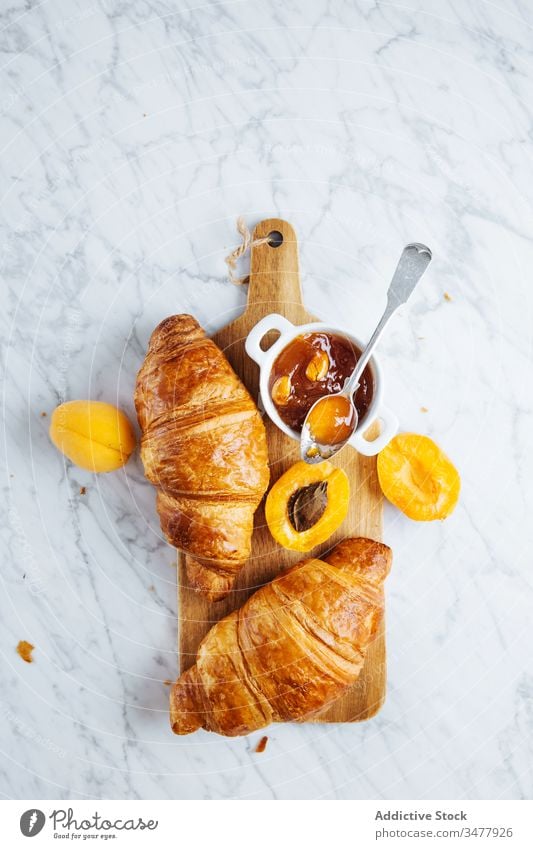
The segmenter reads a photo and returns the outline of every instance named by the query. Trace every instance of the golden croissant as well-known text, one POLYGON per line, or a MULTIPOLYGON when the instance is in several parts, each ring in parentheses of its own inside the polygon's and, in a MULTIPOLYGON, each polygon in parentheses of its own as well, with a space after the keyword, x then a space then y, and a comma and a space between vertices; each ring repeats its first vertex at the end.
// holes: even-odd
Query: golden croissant
POLYGON ((242 607, 214 625, 200 645, 195 664, 178 679, 171 692, 170 703, 171 727, 176 734, 188 734, 201 727, 228 736, 244 735, 276 721, 301 720, 317 714, 345 692, 356 680, 363 666, 367 649, 375 634, 383 613, 383 582, 390 569, 392 552, 386 545, 364 538, 343 540, 324 560, 312 559, 302 561, 251 596, 242 607))
POLYGON ((191 586, 214 600, 222 598, 230 591, 238 572, 250 555, 254 513, 268 485, 269 473, 265 428, 254 402, 220 350, 190 315, 176 315, 166 319, 153 331, 145 360, 137 378, 135 402, 139 423, 142 430, 141 454, 146 476, 157 488, 157 507, 163 531, 169 542, 187 554, 187 573, 191 586))

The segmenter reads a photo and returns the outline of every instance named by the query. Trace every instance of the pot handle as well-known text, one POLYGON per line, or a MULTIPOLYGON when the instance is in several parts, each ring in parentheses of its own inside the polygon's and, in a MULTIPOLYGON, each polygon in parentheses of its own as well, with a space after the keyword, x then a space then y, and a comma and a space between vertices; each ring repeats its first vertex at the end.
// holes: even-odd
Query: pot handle
POLYGON ((361 454, 365 456, 374 456, 380 452, 390 441, 398 431, 399 423, 398 419, 386 406, 381 406, 369 422, 364 425, 364 432, 377 421, 381 421, 381 431, 380 435, 371 441, 364 438, 363 433, 358 430, 352 436, 348 443, 353 447, 361 454))
POLYGON ((247 354, 261 367, 265 358, 268 354, 270 350, 263 351, 260 345, 261 341, 266 334, 271 331, 276 330, 281 334, 294 329, 294 325, 280 314, 273 313, 266 316, 262 319, 252 328, 245 341, 245 349, 247 354))

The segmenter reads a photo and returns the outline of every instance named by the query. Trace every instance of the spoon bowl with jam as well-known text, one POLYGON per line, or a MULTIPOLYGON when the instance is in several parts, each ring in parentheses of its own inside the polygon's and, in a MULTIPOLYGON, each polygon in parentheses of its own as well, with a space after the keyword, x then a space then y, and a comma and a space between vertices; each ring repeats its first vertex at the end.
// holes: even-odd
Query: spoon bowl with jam
POLYGON ((353 435, 358 423, 358 413, 352 400, 343 393, 328 395, 316 401, 306 417, 302 430, 301 443, 302 459, 309 463, 321 462, 331 457, 345 445, 353 435))

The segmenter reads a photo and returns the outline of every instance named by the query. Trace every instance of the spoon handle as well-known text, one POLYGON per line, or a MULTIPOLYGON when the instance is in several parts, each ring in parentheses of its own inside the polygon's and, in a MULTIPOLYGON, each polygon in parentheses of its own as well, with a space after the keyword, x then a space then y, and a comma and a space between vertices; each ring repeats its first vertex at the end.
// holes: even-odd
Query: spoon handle
POLYGON ((345 384, 343 392, 352 395, 358 387, 361 376, 388 322, 397 309, 407 301, 426 269, 432 257, 431 249, 420 243, 411 243, 404 248, 390 284, 387 295, 387 304, 384 312, 375 330, 357 363, 353 373, 345 384))

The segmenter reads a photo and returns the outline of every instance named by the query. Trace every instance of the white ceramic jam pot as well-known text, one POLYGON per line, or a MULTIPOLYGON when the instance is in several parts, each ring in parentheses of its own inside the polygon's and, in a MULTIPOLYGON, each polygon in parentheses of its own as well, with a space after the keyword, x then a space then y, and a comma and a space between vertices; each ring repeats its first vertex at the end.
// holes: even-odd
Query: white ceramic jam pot
MULTIPOLYGON (((296 326, 279 314, 272 313, 260 320, 252 329, 246 338, 245 347, 246 352, 260 367, 260 381, 259 385, 262 404, 270 419, 287 435, 295 440, 300 440, 300 433, 288 426, 281 418, 271 398, 269 388, 269 379, 274 362, 283 349, 298 336, 313 332, 324 332, 334 334, 348 339, 361 351, 365 346, 360 340, 345 330, 320 322, 315 322, 296 326), (260 345, 262 338, 271 331, 278 331, 281 335, 268 350, 263 351, 260 345)), ((374 389, 371 403, 348 442, 353 447, 360 453, 366 456, 374 456, 386 446, 398 430, 398 418, 383 404, 383 375, 378 360, 374 354, 368 363, 372 374, 374 389), (373 440, 365 439, 364 434, 374 423, 380 421, 380 434, 373 440)))

